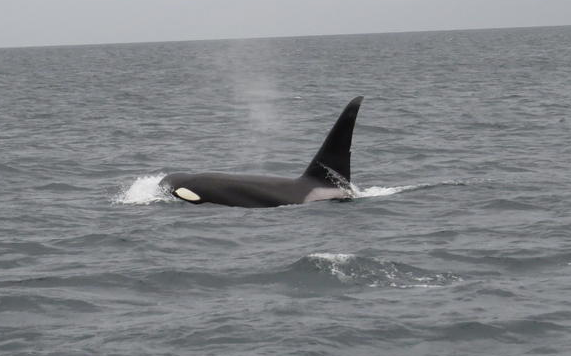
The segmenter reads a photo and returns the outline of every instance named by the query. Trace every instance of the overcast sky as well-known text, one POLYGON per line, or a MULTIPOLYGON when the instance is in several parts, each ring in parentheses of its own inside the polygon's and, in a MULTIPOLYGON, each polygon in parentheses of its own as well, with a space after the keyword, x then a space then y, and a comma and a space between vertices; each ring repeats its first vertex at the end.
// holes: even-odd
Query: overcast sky
POLYGON ((206 39, 288 36, 330 34, 391 32, 483 28, 571 25, 571 0, 0 0, 0 47, 163 41, 206 39))

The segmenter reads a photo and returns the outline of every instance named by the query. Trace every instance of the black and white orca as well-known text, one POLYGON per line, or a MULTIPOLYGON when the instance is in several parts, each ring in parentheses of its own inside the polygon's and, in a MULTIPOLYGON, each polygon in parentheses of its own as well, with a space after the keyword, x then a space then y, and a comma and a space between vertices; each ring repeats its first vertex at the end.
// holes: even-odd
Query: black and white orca
POLYGON ((335 199, 344 199, 350 197, 350 151, 354 126, 363 97, 359 96, 353 99, 345 108, 326 138, 321 147, 303 174, 297 178, 290 178, 248 175, 236 175, 217 173, 207 173, 195 174, 179 173, 169 174, 161 180, 160 185, 164 190, 178 198, 195 204, 212 203, 233 206, 253 208, 266 207, 274 207, 282 205, 299 204, 313 201, 335 199))

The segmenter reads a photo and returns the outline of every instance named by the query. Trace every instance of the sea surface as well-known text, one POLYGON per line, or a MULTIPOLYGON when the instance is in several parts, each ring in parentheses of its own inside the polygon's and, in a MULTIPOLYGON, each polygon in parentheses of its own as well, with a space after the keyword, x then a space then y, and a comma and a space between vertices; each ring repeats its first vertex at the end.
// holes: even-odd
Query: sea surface
POLYGON ((0 355, 389 355, 394 356, 571 355, 571 27, 540 28, 82 46, 0 49, 0 355), (156 184, 168 173, 228 172, 295 177, 303 171, 345 105, 357 95, 365 96, 354 132, 352 162, 353 199, 260 209, 188 204, 165 195, 156 184))

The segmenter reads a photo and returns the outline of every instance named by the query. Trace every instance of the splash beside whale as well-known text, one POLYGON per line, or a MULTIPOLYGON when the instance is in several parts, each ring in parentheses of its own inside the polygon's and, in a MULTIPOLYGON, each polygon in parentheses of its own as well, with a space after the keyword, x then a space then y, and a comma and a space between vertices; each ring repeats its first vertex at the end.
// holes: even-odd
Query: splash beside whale
POLYGON ((274 207, 282 205, 299 204, 320 200, 339 199, 349 198, 350 188, 350 151, 354 126, 363 97, 359 96, 353 99, 345 108, 324 141, 321 147, 301 176, 297 178, 211 173, 190 174, 186 173, 176 173, 170 174, 163 178, 159 184, 164 190, 178 198, 195 204, 210 203, 249 208, 274 207))

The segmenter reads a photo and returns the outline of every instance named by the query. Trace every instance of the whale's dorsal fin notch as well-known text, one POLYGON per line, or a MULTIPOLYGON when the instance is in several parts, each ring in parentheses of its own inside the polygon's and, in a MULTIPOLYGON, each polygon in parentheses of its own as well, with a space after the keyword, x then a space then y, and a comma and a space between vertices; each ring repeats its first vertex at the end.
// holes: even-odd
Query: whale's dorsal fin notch
POLYGON ((358 112, 364 96, 360 96, 353 99, 345 108, 326 138, 318 152, 312 160, 302 177, 309 177, 329 184, 336 183, 331 181, 331 169, 347 182, 350 182, 350 152, 353 130, 358 112))

